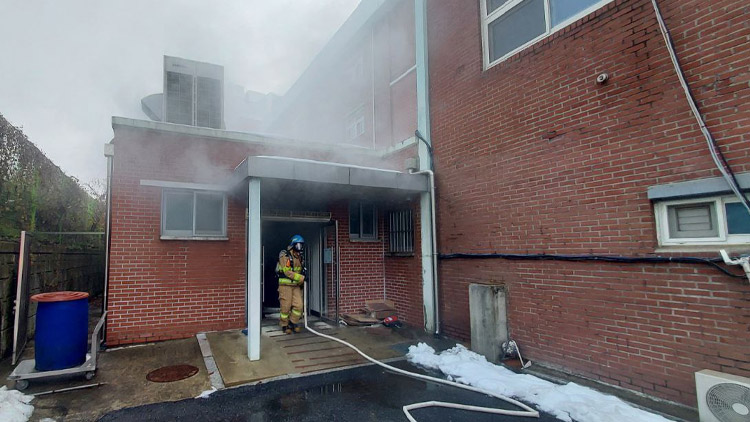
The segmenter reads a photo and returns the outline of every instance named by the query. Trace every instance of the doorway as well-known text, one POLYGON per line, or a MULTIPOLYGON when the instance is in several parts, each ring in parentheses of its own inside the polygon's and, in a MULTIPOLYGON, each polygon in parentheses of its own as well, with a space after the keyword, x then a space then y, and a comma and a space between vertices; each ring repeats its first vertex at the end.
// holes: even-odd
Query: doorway
POLYGON ((320 316, 326 308, 326 281, 323 266, 324 253, 323 246, 323 235, 326 224, 318 222, 290 221, 272 221, 262 221, 262 259, 263 265, 262 272, 263 276, 261 289, 263 316, 279 313, 278 286, 278 278, 276 272, 276 265, 278 261, 279 252, 286 249, 292 236, 301 235, 305 240, 305 248, 303 252, 307 272, 306 283, 308 287, 308 310, 312 315, 320 316))

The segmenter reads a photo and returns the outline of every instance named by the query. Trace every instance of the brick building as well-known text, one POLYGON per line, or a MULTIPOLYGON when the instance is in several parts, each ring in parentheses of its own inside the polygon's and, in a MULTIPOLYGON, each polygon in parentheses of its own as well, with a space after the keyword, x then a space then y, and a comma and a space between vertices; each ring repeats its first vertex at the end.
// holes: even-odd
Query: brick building
MULTIPOLYGON (((534 362, 687 405, 695 405, 694 372, 705 368, 742 376, 750 375, 749 286, 740 268, 714 265, 721 248, 736 254, 750 250, 750 217, 720 174, 679 83, 650 0, 375 1, 364 1, 285 96, 274 100, 272 116, 261 125, 271 136, 229 132, 214 118, 214 128, 115 118, 112 200, 108 343, 119 344, 190 336, 199 331, 254 326, 257 304, 273 307, 275 288, 268 281, 274 254, 294 231, 311 240, 318 281, 310 309, 324 316, 356 309, 368 298, 392 298, 406 322, 462 340, 471 340, 471 318, 487 310, 470 308, 469 285, 503 286, 508 333, 534 362), (227 219, 173 233, 167 223, 169 205, 202 203, 227 219), (437 227, 431 230, 429 179, 405 173, 403 162, 418 152, 421 169, 435 168, 437 227), (437 274, 430 273, 436 252, 430 248, 436 232, 440 260, 437 274), (412 136, 416 127, 427 139, 423 145, 412 136), (394 247, 406 239, 411 236, 405 251, 394 247)), ((711 2, 660 0, 662 13, 700 111, 741 186, 750 186, 750 84, 750 32, 747 5, 738 0, 711 2)))
POLYGON ((164 93, 143 98, 142 107, 151 121, 113 117, 114 140, 106 146, 110 160, 111 216, 106 343, 112 345, 189 337, 200 331, 250 327, 249 354, 259 357, 259 316, 278 311, 277 281, 273 270, 279 252, 297 232, 307 238, 311 313, 332 319, 362 308, 366 299, 389 299, 395 302, 400 317, 408 324, 423 326, 418 198, 428 190, 427 176, 407 174, 403 168, 405 158, 415 155, 415 115, 414 64, 414 6, 409 2, 364 2, 347 21, 285 96, 257 100, 262 112, 239 118, 230 101, 221 66, 173 57, 164 59, 164 93), (332 96, 333 82, 349 75, 347 88, 332 96), (344 69, 332 79, 320 77, 334 67, 344 69), (261 135, 244 132, 243 128, 263 126, 261 135), (405 53, 388 55, 396 46, 405 53), (356 121, 350 120, 353 108, 358 113, 356 121))
MULTIPOLYGON (((750 288, 745 277, 734 278, 704 264, 531 260, 533 254, 719 258, 718 249, 748 252, 750 218, 719 173, 679 82, 649 0, 558 2, 554 0, 426 2, 429 57, 431 141, 434 145, 437 197, 442 327, 444 333, 463 339, 470 338, 468 284, 480 282, 506 286, 509 332, 530 359, 590 378, 688 405, 695 405, 694 371, 710 369, 742 376, 750 376, 750 288), (521 254, 526 259, 446 259, 456 254, 521 254), (607 73, 606 83, 597 83, 597 76, 607 73)), ((736 0, 711 2, 662 0, 658 1, 686 76, 707 124, 743 186, 750 186, 750 32, 747 2, 736 0)))

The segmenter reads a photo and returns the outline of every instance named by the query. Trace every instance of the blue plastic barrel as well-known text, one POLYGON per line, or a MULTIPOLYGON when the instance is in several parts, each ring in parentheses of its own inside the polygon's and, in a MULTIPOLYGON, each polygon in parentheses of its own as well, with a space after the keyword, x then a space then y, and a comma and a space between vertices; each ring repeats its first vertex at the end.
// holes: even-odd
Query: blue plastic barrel
POLYGON ((88 329, 88 293, 80 292, 63 291, 38 294, 31 297, 32 301, 38 302, 36 318, 35 345, 35 369, 39 371, 49 371, 63 369, 78 366, 86 361, 88 329))

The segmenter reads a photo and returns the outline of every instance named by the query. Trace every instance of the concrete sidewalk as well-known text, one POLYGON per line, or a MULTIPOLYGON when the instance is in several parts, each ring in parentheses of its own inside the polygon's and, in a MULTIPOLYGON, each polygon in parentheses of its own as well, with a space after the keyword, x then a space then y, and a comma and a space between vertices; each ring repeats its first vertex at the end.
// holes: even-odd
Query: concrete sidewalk
MULTIPOLYGON (((286 335, 282 333, 275 321, 266 320, 262 326, 261 343, 261 361, 250 362, 247 357, 247 337, 238 330, 206 333, 214 358, 223 379, 224 385, 228 387, 281 376, 307 373, 367 363, 367 360, 343 344, 317 336, 307 331, 298 334, 286 335)), ((351 343, 368 355, 378 360, 403 358, 411 345, 424 342, 441 351, 454 346, 457 342, 444 339, 437 339, 421 330, 408 327, 393 329, 381 325, 354 327, 343 326, 335 327, 322 322, 311 322, 311 327, 320 332, 351 343)))
MULTIPOLYGON (((88 381, 81 375, 32 381, 23 393, 30 394, 59 389, 98 383, 106 383, 98 387, 57 393, 36 397, 31 403, 35 409, 30 421, 38 421, 45 418, 50 418, 58 422, 79 421, 94 421, 108 412, 123 408, 147 404, 192 398, 211 387, 196 338, 185 339, 111 350, 99 355, 97 372, 94 380, 88 381), (178 364, 193 365, 199 369, 198 374, 184 380, 168 383, 155 383, 147 380, 146 375, 155 369, 178 364)), ((9 358, 0 363, 0 375, 4 381, 12 370, 9 358)), ((33 349, 27 349, 23 359, 33 359, 33 349)), ((12 388, 14 383, 6 381, 7 388, 12 388)))
MULTIPOLYGON (((197 339, 193 338, 110 349, 99 354, 96 377, 88 382, 82 374, 51 379, 32 380, 24 393, 30 394, 99 383, 105 384, 97 387, 57 393, 36 397, 31 403, 35 408, 31 421, 49 418, 58 422, 79 421, 93 421, 114 410, 143 405, 194 398, 204 391, 211 389, 210 375, 197 339), (180 364, 192 365, 199 369, 197 374, 184 380, 165 383, 157 383, 146 380, 147 373, 160 368, 180 364)), ((367 361, 347 347, 335 342, 318 337, 308 332, 290 335, 281 333, 274 321, 266 321, 263 327, 261 361, 251 362, 247 357, 247 337, 238 330, 205 333, 223 384, 229 387, 264 380, 363 364, 367 361)), ((383 326, 363 327, 334 327, 318 322, 317 327, 326 333, 351 342, 376 359, 403 358, 409 345, 424 341, 441 350, 453 346, 455 342, 442 339, 435 339, 420 330, 410 328, 392 329, 383 326)), ((12 370, 9 359, 0 362, 0 375, 4 381, 12 370)), ((34 351, 32 342, 27 346, 22 359, 33 359, 34 351)), ((14 388, 13 382, 5 381, 8 388, 14 388)))
MULTIPOLYGON (((202 392, 211 389, 210 375, 197 339, 193 338, 112 349, 100 354, 96 378, 87 382, 83 375, 33 381, 24 393, 28 394, 98 383, 105 383, 98 387, 58 393, 36 397, 31 403, 35 408, 31 422, 49 418, 58 422, 79 421, 94 421, 115 410, 158 403, 175 402, 196 397, 202 392), (158 384, 147 380, 146 375, 153 370, 179 364, 193 365, 199 369, 197 374, 184 380, 158 384)), ((307 373, 315 374, 312 381, 304 381, 315 385, 315 379, 336 368, 360 366, 367 361, 345 346, 306 332, 285 336, 272 321, 268 321, 263 325, 260 361, 252 362, 247 359, 247 337, 238 330, 205 333, 221 383, 227 387, 251 384, 268 385, 270 380, 294 379, 307 373)), ((382 326, 366 327, 334 327, 317 324, 317 328, 325 333, 352 343, 374 358, 380 360, 396 360, 404 357, 409 345, 426 342, 439 351, 454 346, 456 342, 446 339, 436 339, 420 330, 411 328, 391 329, 382 326)), ((667 406, 661 409, 649 400, 635 400, 628 396, 629 401, 683 418, 687 415, 667 406)), ((0 362, 0 375, 5 380, 11 371, 10 358, 0 362)), ((23 359, 33 358, 33 344, 25 352, 23 359)), ((188 410, 194 405, 189 402, 181 402, 188 410)), ((616 390, 608 393, 623 397, 616 390)), ((5 382, 9 389, 13 387, 12 382, 5 382)), ((175 406, 162 408, 175 410, 175 406)), ((132 411, 126 415, 138 415, 132 411)), ((356 405, 351 410, 356 413, 356 405)), ((337 406, 333 400, 331 406, 337 406)))

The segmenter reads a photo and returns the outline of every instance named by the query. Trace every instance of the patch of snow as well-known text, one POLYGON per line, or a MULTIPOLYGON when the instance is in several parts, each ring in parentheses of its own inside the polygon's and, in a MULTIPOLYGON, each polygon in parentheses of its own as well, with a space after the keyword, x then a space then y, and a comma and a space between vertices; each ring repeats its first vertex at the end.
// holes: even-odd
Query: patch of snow
POLYGON ((58 422, 54 419, 48 418, 43 418, 45 419, 42 419, 38 422, 58 422))
POLYGON ((6 386, 2 386, 0 389, 0 421, 7 422, 27 422, 34 410, 33 406, 29 404, 34 397, 29 395, 25 395, 19 391, 13 390, 8 390, 6 386))
POLYGON ((624 421, 637 422, 670 422, 666 418, 634 407, 617 398, 574 383, 559 385, 528 374, 518 374, 504 367, 490 363, 482 356, 467 349, 460 344, 439 354, 431 347, 421 342, 417 346, 410 346, 406 357, 410 362, 423 367, 440 370, 449 377, 460 383, 470 385, 529 403, 535 404, 539 410, 549 413, 561 420, 569 422, 619 422, 624 421))
POLYGON ((202 392, 202 393, 195 397, 196 399, 199 398, 207 398, 212 394, 217 391, 218 391, 216 388, 212 387, 211 390, 206 390, 202 392))

